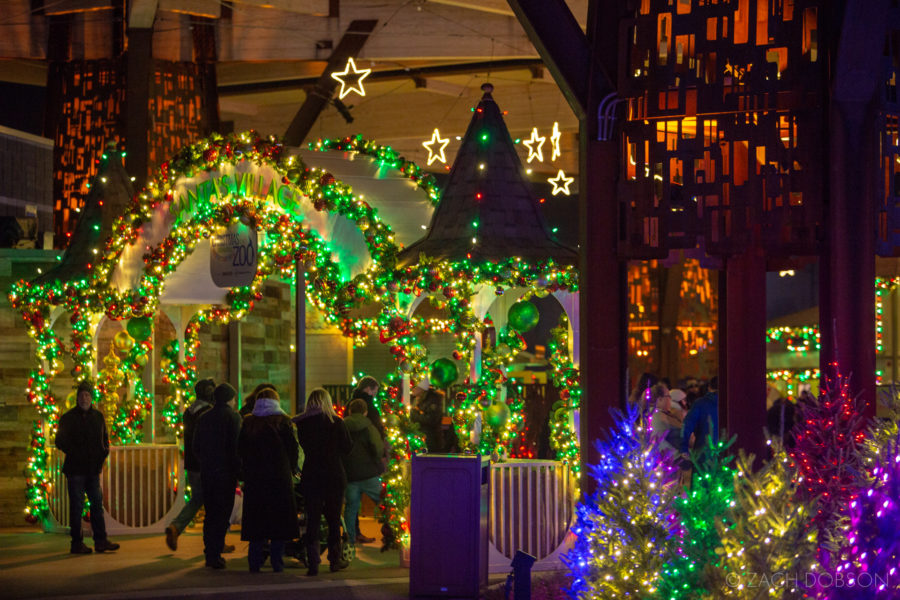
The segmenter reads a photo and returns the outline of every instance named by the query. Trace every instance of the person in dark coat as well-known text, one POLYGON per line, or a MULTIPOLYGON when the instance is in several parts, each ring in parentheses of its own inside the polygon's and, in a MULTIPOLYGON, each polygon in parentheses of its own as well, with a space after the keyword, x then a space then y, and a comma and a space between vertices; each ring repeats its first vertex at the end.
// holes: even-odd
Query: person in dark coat
POLYGON ((383 440, 385 439, 385 430, 381 415, 375 405, 374 400, 379 388, 379 383, 374 377, 366 376, 359 381, 351 396, 351 401, 358 398, 364 400, 366 404, 366 413, 367 417, 383 440))
POLYGON ((252 413, 254 408, 256 399, 259 393, 264 389, 269 389, 277 391, 277 389, 272 383, 261 383, 255 387, 253 391, 245 398, 239 411, 240 414, 243 418, 252 413))
POLYGON ((350 435, 352 445, 349 453, 342 458, 348 482, 346 492, 345 522, 351 543, 372 543, 375 539, 362 536, 358 524, 358 515, 362 494, 366 494, 376 503, 380 501, 382 485, 379 475, 382 471, 383 440, 367 416, 365 399, 358 398, 351 401, 349 408, 349 416, 343 420, 350 435))
POLYGON ((300 536, 293 486, 293 476, 298 470, 298 444, 291 420, 281 408, 277 392, 269 387, 257 392, 253 412, 244 418, 238 441, 238 449, 244 475, 241 539, 249 542, 248 559, 250 572, 258 572, 264 561, 263 550, 268 541, 273 572, 282 572, 284 565, 283 559, 285 542, 300 536))
POLYGON ((187 482, 191 489, 191 497, 179 513, 166 528, 165 533, 167 546, 174 552, 177 548, 177 539, 203 505, 202 485, 200 475, 200 465, 193 452, 193 439, 196 422, 204 413, 212 408, 214 400, 213 395, 216 386, 212 378, 207 378, 197 382, 194 387, 196 397, 194 402, 183 412, 184 466, 186 473, 187 482))
POLYGON ((784 448, 790 449, 795 447, 796 443, 795 439, 794 428, 797 421, 798 410, 794 403, 779 396, 768 410, 766 415, 768 432, 771 436, 780 440, 784 448))
POLYGON ((93 385, 87 381, 81 381, 77 387, 76 405, 60 417, 55 442, 56 447, 66 454, 62 472, 66 475, 69 504, 69 517, 71 541, 70 553, 75 554, 90 554, 93 550, 84 544, 81 524, 85 493, 90 503, 90 519, 95 550, 100 553, 119 549, 120 545, 109 540, 106 532, 100 475, 104 463, 109 453, 109 440, 103 414, 93 407, 93 385))
POLYGON ((321 552, 319 537, 321 517, 324 513, 328 528, 328 558, 331 570, 335 571, 348 567, 349 563, 342 558, 341 537, 341 513, 347 480, 341 458, 351 450, 351 440, 343 420, 335 414, 331 397, 325 389, 317 388, 309 394, 304 412, 293 419, 297 427, 299 443, 305 455, 301 476, 300 489, 305 501, 307 526, 306 535, 308 568, 307 575, 317 575, 321 552))
POLYGON ((445 450, 444 435, 441 427, 443 415, 443 398, 442 394, 425 383, 427 387, 423 388, 421 382, 413 391, 417 399, 416 405, 412 409, 410 415, 411 421, 418 424, 419 428, 425 439, 425 445, 428 452, 433 453, 440 453, 445 450))
POLYGON ((698 461, 702 464, 706 457, 706 450, 710 443, 714 444, 718 443, 719 430, 718 411, 718 392, 717 388, 718 378, 714 376, 710 380, 707 393, 693 404, 684 419, 682 431, 681 446, 682 457, 686 460, 691 459, 688 453, 691 436, 694 437, 694 450, 698 457, 698 461))
POLYGON ((215 387, 214 395, 215 405, 200 417, 196 425, 193 443, 194 454, 199 461, 204 500, 205 516, 203 529, 204 551, 207 567, 215 569, 225 569, 223 554, 226 533, 233 508, 240 464, 237 452, 237 444, 241 423, 240 415, 235 411, 237 394, 235 389, 226 382, 215 387))

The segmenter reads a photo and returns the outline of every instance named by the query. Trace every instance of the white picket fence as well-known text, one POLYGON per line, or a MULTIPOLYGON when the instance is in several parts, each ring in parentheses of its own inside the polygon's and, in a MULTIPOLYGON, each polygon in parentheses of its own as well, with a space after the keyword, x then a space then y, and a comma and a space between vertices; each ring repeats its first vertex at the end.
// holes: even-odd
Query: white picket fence
POLYGON ((492 464, 491 472, 490 541, 491 546, 490 567, 492 571, 508 571, 510 561, 518 549, 538 558, 535 568, 554 568, 561 566, 559 555, 571 540, 570 528, 574 517, 575 495, 576 485, 570 469, 563 463, 555 461, 515 460, 492 464))
MULTIPOLYGON (((516 551, 521 550, 537 557, 536 568, 551 568, 559 566, 559 554, 573 538, 570 529, 574 515, 576 481, 567 465, 557 461, 513 460, 491 465, 490 530, 490 563, 492 571, 506 571, 516 551)), ((178 447, 174 445, 113 446, 101 477, 108 532, 112 534, 162 532, 165 526, 183 505, 183 474, 178 447)), ((64 454, 51 447, 48 452, 52 486, 49 499, 51 518, 46 526, 49 531, 68 531, 68 497, 62 467, 64 454)))
MULTIPOLYGON (((133 445, 129 446, 113 446, 101 476, 107 531, 112 534, 155 532, 162 532, 166 524, 183 505, 183 493, 177 488, 184 482, 179 450, 176 445, 133 445)), ((69 506, 65 477, 62 471, 64 454, 54 448, 48 448, 48 459, 51 476, 51 489, 49 500, 51 519, 45 526, 51 531, 67 531, 69 506)))

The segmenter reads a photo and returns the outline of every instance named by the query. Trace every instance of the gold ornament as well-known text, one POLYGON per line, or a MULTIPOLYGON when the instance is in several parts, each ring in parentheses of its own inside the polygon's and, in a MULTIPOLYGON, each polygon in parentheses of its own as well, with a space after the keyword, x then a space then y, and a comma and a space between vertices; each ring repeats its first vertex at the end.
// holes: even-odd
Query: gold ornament
POLYGON ((113 339, 113 343, 117 349, 123 352, 129 352, 133 347, 136 341, 127 333, 129 332, 123 330, 116 333, 113 339))

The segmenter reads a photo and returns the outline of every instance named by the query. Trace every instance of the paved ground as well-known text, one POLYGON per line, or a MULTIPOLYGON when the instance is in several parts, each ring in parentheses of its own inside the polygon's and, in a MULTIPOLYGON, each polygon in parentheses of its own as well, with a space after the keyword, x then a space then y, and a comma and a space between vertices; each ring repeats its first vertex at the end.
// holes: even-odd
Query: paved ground
MULTIPOLYGON (((347 570, 331 574, 325 561, 318 577, 308 577, 296 561, 290 558, 283 573, 273 573, 268 565, 259 573, 249 574, 246 556, 247 544, 240 541, 238 534, 229 533, 227 541, 237 546, 236 552, 226 556, 228 564, 224 571, 205 569, 200 529, 192 526, 179 539, 178 551, 172 553, 165 544, 163 535, 117 536, 112 539, 122 545, 118 552, 80 556, 70 556, 68 535, 47 534, 30 529, 0 531, 0 597, 5 599, 46 598, 61 600, 68 598, 108 600, 123 598, 162 599, 264 598, 270 600, 302 597, 308 599, 350 599, 381 600, 407 598, 409 569, 400 566, 399 551, 380 553, 377 543, 359 547, 356 559, 347 570)), ((362 530, 373 532, 376 524, 361 522, 362 530)), ((493 576, 492 582, 501 581, 502 577, 493 576)))

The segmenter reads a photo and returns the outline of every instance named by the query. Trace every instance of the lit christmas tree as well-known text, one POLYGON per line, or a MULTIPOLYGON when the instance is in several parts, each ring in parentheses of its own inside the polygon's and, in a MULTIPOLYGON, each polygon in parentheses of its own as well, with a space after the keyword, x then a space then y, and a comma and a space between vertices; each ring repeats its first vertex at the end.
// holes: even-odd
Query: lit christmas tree
POLYGON ((798 499, 814 500, 815 508, 813 522, 819 533, 820 562, 826 570, 831 563, 830 555, 835 551, 846 526, 846 509, 868 484, 864 457, 866 433, 870 422, 863 416, 863 400, 851 396, 848 379, 841 376, 839 372, 833 377, 828 377, 820 396, 800 400, 800 422, 795 429, 796 444, 790 453, 799 470, 798 499))
POLYGON ((671 558, 661 567, 659 575, 659 598, 666 600, 683 600, 709 597, 714 581, 721 579, 721 573, 714 574, 709 571, 721 568, 721 541, 716 525, 717 521, 730 527, 729 512, 734 509, 734 471, 729 465, 731 457, 725 455, 733 440, 722 440, 709 446, 702 461, 695 460, 695 473, 690 491, 675 501, 675 510, 680 517, 683 533, 680 539, 672 540, 671 558))
POLYGON ((847 599, 886 600, 900 598, 900 437, 896 437, 882 449, 872 470, 874 483, 849 504, 849 526, 846 533, 846 538, 837 555, 836 568, 825 576, 819 577, 818 590, 826 592, 831 599, 847 599))
POLYGON ((608 440, 596 442, 601 463, 589 467, 589 473, 597 480, 597 491, 588 499, 578 505, 574 531, 578 538, 574 549, 564 556, 563 561, 570 569, 573 581, 569 593, 573 598, 584 600, 599 598, 652 598, 656 591, 657 572, 666 560, 668 540, 679 532, 673 508, 673 503, 678 492, 677 473, 669 453, 661 451, 646 422, 642 422, 636 407, 629 407, 626 414, 614 410, 615 427, 608 440))
POLYGON ((721 569, 713 569, 708 572, 714 583, 715 597, 760 600, 802 598, 803 574, 813 572, 816 546, 816 535, 811 523, 812 502, 797 501, 796 467, 781 447, 776 447, 773 458, 757 471, 753 470, 753 455, 748 455, 741 451, 736 461, 733 505, 717 523, 722 546, 721 569))
POLYGON ((884 418, 877 418, 872 422, 869 433, 865 440, 865 458, 867 467, 873 466, 878 460, 883 449, 889 444, 895 441, 900 433, 898 426, 898 419, 900 419, 900 390, 893 383, 878 399, 885 409, 884 418))

